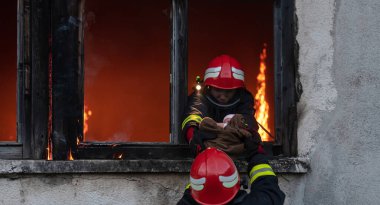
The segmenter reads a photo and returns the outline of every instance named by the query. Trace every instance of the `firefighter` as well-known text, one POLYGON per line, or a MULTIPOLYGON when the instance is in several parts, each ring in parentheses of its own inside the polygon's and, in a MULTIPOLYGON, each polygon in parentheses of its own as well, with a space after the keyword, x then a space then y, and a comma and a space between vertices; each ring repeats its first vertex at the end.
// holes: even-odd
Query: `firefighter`
POLYGON ((227 55, 222 55, 211 60, 205 71, 203 82, 203 88, 198 87, 188 98, 188 102, 185 111, 184 119, 182 123, 182 134, 190 144, 190 148, 194 155, 205 149, 203 142, 206 140, 215 139, 217 135, 200 131, 199 130, 200 123, 204 117, 209 117, 219 123, 223 123, 223 118, 231 114, 242 114, 244 117, 246 125, 251 132, 257 132, 258 128, 258 124, 254 118, 254 113, 255 111, 253 107, 254 99, 251 93, 245 88, 244 79, 244 71, 237 60, 227 55))
POLYGON ((183 196, 176 205, 190 205, 194 204, 211 205, 221 204, 244 205, 250 204, 253 205, 279 205, 284 203, 285 195, 279 188, 277 178, 271 167, 268 163, 267 157, 258 150, 259 144, 258 134, 256 138, 252 137, 247 138, 244 143, 246 148, 250 154, 247 159, 248 161, 248 168, 247 173, 249 173, 250 193, 240 189, 240 177, 236 167, 232 160, 223 152, 215 148, 208 148, 197 156, 193 162, 190 173, 190 184, 187 186, 183 196))

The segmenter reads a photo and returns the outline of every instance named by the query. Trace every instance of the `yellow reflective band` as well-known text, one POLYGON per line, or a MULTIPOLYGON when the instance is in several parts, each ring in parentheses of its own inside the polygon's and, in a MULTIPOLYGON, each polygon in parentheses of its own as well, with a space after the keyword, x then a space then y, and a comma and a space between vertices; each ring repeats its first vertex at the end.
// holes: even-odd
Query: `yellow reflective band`
POLYGON ((190 183, 186 185, 185 190, 189 189, 191 185, 190 183))
POLYGON ((182 125, 182 129, 184 128, 186 124, 190 121, 194 121, 198 123, 199 123, 203 120, 202 119, 199 115, 196 115, 192 114, 194 115, 190 115, 183 121, 182 125))
POLYGON ((254 166, 250 172, 249 175, 251 179, 250 180, 250 184, 252 184, 258 177, 265 176, 276 176, 271 167, 269 164, 260 164, 255 166, 254 166))
POLYGON ((251 170, 249 174, 250 177, 252 177, 251 174, 252 176, 253 172, 257 172, 256 171, 261 169, 266 168, 272 169, 270 165, 268 164, 261 164, 254 166, 251 170))
POLYGON ((264 172, 259 172, 253 176, 250 180, 250 184, 252 184, 258 177, 265 176, 276 176, 274 172, 272 171, 262 171, 264 172))

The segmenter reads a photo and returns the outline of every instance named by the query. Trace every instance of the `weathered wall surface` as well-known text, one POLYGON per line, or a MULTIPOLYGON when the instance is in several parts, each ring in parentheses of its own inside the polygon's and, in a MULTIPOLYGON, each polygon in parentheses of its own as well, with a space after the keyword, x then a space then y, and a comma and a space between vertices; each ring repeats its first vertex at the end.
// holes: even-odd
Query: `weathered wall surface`
POLYGON ((290 182, 295 189, 291 190, 293 194, 288 200, 289 204, 380 204, 380 180, 379 176, 380 164, 380 104, 380 0, 327 0, 323 1, 303 0, 296 0, 296 8, 299 29, 297 39, 300 46, 299 61, 299 71, 304 91, 298 106, 299 118, 299 154, 310 157, 312 171, 303 177, 290 182))
MULTIPOLYGON (((297 40, 300 46, 299 59, 299 71, 303 92, 298 108, 299 120, 298 134, 299 140, 299 154, 310 158, 312 171, 304 175, 279 175, 280 185, 287 195, 286 204, 380 204, 380 198, 380 122, 380 0, 326 0, 322 1, 310 0, 296 0, 296 12, 298 19, 298 29, 297 40)), ((0 180, 0 204, 174 204, 181 196, 188 179, 187 174, 89 174, 85 175, 26 175, 14 178, 2 176, 0 180)))
POLYGON ((134 205, 157 204, 173 204, 181 198, 188 177, 183 174, 113 174, 89 175, 24 175, 20 178, 0 178, 0 189, 1 191, 0 204, 12 205, 13 204, 44 204, 67 205, 102 204, 106 205, 127 204, 134 205))
MULTIPOLYGON (((75 205, 93 204, 112 205, 120 205, 124 204, 133 205, 174 205, 179 201, 188 182, 188 174, 183 173, 179 174, 136 174, 131 173, 127 174, 53 174, 49 175, 43 174, 8 176, 1 176, 0 181, 0 204, 8 205, 19 204, 36 204, 75 205)), ((293 175, 287 176, 280 176, 279 180, 283 190, 288 195, 287 204, 290 199, 298 201, 295 190, 304 188, 297 176, 293 175)))

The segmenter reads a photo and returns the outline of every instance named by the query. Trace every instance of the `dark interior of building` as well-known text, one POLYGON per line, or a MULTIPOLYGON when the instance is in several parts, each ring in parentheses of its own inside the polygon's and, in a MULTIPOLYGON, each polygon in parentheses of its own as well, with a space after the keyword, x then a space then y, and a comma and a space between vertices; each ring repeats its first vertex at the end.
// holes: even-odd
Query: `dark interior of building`
POLYGON ((0 34, 1 38, 0 43, 0 91, 1 100, 0 113, 1 111, 0 120, 0 141, 16 141, 16 89, 17 57, 17 1, 15 0, 13 1, 7 1, 3 2, 0 14, 0 24, 1 30, 0 34))
MULTIPOLYGON (((85 141, 169 141, 169 96, 170 24, 170 1, 135 1, 131 2, 117 1, 113 4, 103 1, 86 1, 85 60, 85 103, 92 112, 88 122, 89 130, 85 137, 85 141)), ((246 86, 254 95, 256 91, 256 77, 259 71, 259 56, 265 42, 268 48, 267 71, 268 80, 272 83, 267 83, 268 100, 272 105, 274 100, 273 75, 273 2, 269 1, 249 1, 213 0, 209 1, 191 0, 189 4, 189 41, 188 89, 191 93, 196 75, 202 75, 209 61, 216 56, 222 54, 228 54, 238 59, 246 72, 246 86)), ((273 130, 274 118, 270 117, 269 129, 273 130)), ((270 116, 274 115, 273 109, 270 109, 270 116)))
MULTIPOLYGON (((87 121, 88 131, 85 135, 85 141, 144 142, 169 142, 169 112, 170 86, 169 82, 170 66, 170 1, 166 0, 154 1, 144 0, 128 1, 116 0, 112 1, 92 0, 86 1, 84 26, 85 34, 85 99, 86 111, 91 110, 91 115, 87 121)), ((260 53, 266 43, 268 52, 266 76, 268 80, 266 94, 267 100, 270 106, 269 115, 269 128, 274 135, 274 105, 273 24, 273 1, 263 0, 250 1, 244 0, 235 1, 231 0, 211 0, 207 1, 191 0, 189 4, 189 24, 188 43, 189 53, 188 76, 188 91, 191 92, 197 75, 203 76, 204 70, 211 59, 221 54, 228 54, 236 58, 240 62, 246 73, 246 86, 254 96, 256 92, 256 78, 259 72, 260 53)), ((17 1, 6 1, 3 5, 0 21, 2 27, 1 38, 0 93, 3 98, 0 119, 0 141, 16 141, 16 47, 17 1)))

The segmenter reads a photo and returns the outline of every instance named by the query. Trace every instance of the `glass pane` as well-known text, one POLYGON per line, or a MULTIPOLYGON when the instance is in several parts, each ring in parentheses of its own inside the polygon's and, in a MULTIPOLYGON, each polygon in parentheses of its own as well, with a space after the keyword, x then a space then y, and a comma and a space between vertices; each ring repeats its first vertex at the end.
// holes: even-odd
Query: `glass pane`
POLYGON ((17 64, 17 0, 7 1, 2 2, 2 6, 0 14, 0 24, 1 30, 0 35, 1 39, 0 44, 0 63, 0 93, 1 97, 0 116, 0 141, 16 141, 16 86, 17 64))
MULTIPOLYGON (((269 106, 267 124, 267 128, 274 136, 274 61, 273 38, 273 1, 267 0, 252 1, 240 0, 191 0, 189 3, 189 55, 188 92, 191 93, 195 83, 195 76, 200 75, 203 79, 204 72, 209 62, 215 57, 222 54, 227 54, 237 59, 240 63, 245 71, 245 81, 247 89, 255 96, 259 86, 264 85, 256 80, 260 70, 260 53, 263 53, 264 43, 266 46, 266 56, 265 63, 266 69, 265 73, 266 81, 265 98, 269 106)), ((268 138, 263 140, 270 141, 273 139, 268 138)))
POLYGON ((111 1, 97 0, 86 1, 85 8, 85 105, 85 141, 150 142, 169 142, 169 97, 170 93, 169 75, 170 69, 169 26, 170 2, 166 0, 137 0, 131 1, 115 0, 111 1))

